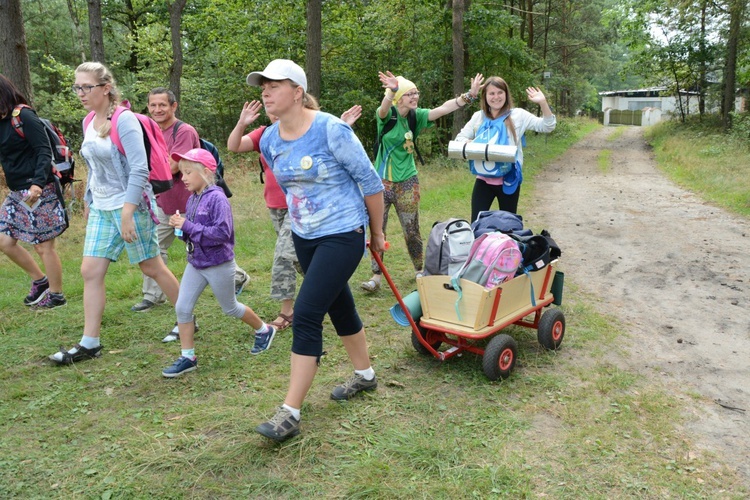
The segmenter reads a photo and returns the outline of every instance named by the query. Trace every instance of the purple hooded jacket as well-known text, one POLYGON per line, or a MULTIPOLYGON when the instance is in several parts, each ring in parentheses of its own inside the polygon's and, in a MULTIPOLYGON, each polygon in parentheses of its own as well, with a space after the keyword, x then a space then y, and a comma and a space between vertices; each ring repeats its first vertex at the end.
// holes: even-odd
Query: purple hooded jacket
POLYGON ((186 218, 182 227, 183 233, 182 239, 187 243, 188 253, 187 260, 194 268, 203 269, 221 264, 235 259, 233 249, 235 240, 231 207, 222 189, 216 185, 207 187, 200 195, 193 193, 188 200, 186 218))

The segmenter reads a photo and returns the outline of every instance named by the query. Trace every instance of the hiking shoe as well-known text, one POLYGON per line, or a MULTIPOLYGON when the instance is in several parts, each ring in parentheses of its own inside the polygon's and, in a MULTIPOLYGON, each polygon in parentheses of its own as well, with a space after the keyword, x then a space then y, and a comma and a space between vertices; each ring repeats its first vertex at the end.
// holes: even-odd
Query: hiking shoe
POLYGON ((67 301, 62 293, 55 293, 47 292, 40 301, 36 304, 31 307, 37 309, 51 309, 62 306, 66 305, 67 301))
POLYGON ((60 365, 68 365, 76 362, 101 357, 102 346, 101 345, 91 349, 86 348, 77 343, 72 349, 66 350, 61 346, 60 351, 49 356, 48 359, 60 365))
POLYGON ((184 356, 180 356, 171 366, 163 370, 162 375, 167 378, 174 378, 196 370, 198 365, 197 356, 194 360, 184 356))
POLYGON ((351 398, 361 391, 369 391, 377 389, 377 378, 375 377, 371 380, 367 380, 361 375, 356 373, 342 384, 335 387, 331 394, 331 399, 338 400, 347 400, 351 398))
POLYGON ((299 433, 299 420, 295 418, 289 410, 283 407, 279 407, 275 415, 268 421, 261 424, 255 428, 256 432, 275 441, 280 442, 295 436, 299 433))
POLYGON ((272 326, 268 325, 266 331, 262 333, 255 333, 255 342, 253 347, 250 354, 256 355, 270 348, 273 339, 276 333, 276 329, 272 326))
POLYGON ((242 292, 249 281, 250 281, 250 277, 247 273, 243 271, 242 276, 240 280, 235 282, 235 295, 238 296, 242 292))
POLYGON ((25 305, 30 306, 34 305, 38 303, 43 299, 47 292, 49 288, 49 280, 45 277, 40 280, 32 281, 32 283, 29 294, 25 297, 24 302, 25 305))
POLYGON ((131 307, 131 311, 138 312, 146 312, 154 307, 159 304, 147 299, 144 299, 131 307))
MULTIPOLYGON (((162 340, 163 343, 173 342, 179 339, 179 331, 177 322, 175 322, 173 328, 162 340)), ((195 323, 195 328, 194 332, 198 332, 199 328, 198 323, 193 316, 194 325, 195 323)))

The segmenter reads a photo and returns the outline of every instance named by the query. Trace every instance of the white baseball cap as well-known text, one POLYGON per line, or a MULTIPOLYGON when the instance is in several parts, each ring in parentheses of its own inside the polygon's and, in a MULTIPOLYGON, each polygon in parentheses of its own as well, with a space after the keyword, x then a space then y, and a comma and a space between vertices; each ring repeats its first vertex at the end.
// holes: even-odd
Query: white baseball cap
POLYGON ((260 86, 262 78, 278 81, 281 80, 290 80, 294 83, 302 87, 305 92, 307 92, 307 80, 304 70, 298 65, 292 61, 287 59, 277 59, 270 62, 262 72, 258 71, 249 73, 246 80, 248 85, 255 86, 260 86))

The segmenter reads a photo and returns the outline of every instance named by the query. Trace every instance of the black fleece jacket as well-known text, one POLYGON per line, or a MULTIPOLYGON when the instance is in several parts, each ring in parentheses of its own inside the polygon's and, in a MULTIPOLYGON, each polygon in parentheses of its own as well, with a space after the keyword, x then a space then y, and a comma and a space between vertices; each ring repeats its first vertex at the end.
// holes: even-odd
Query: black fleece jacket
POLYGON ((24 139, 13 129, 10 115, 0 120, 0 163, 4 171, 8 187, 14 191, 26 189, 34 185, 44 188, 48 183, 53 182, 51 145, 43 124, 32 109, 25 108, 21 110, 20 117, 23 124, 24 139))

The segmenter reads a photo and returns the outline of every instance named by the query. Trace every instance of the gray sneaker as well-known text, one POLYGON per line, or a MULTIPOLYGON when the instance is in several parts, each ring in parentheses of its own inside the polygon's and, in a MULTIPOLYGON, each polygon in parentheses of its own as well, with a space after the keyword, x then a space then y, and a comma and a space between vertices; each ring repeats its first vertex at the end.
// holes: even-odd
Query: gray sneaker
POLYGON ((158 304, 150 300, 146 299, 142 299, 139 303, 136 304, 131 307, 131 311, 136 312, 145 312, 150 310, 154 307, 158 305, 158 304))
POLYGON ((276 414, 268 421, 261 424, 255 428, 255 431, 262 435, 275 441, 280 442, 295 436, 299 433, 299 420, 294 417, 289 410, 282 406, 277 409, 276 414))
POLYGON ((244 290, 245 286, 249 283, 250 279, 250 277, 246 272, 242 271, 242 275, 239 281, 235 281, 235 295, 238 296, 244 290))
POLYGON ((353 397, 358 393, 362 391, 371 391, 377 389, 377 378, 375 377, 371 380, 367 380, 361 375, 356 373, 342 384, 335 387, 331 394, 331 399, 338 400, 347 400, 353 397))

